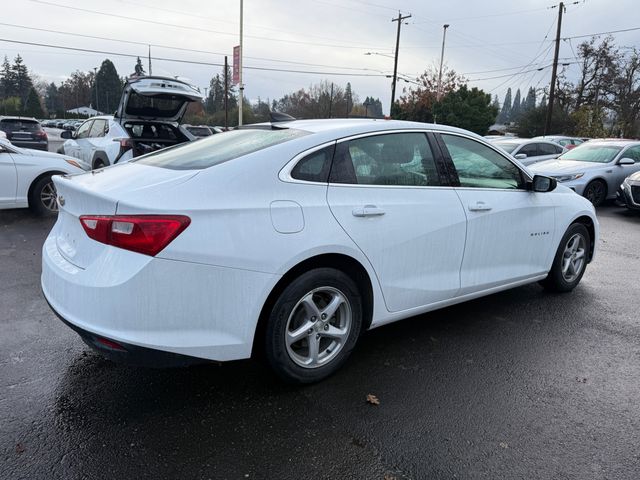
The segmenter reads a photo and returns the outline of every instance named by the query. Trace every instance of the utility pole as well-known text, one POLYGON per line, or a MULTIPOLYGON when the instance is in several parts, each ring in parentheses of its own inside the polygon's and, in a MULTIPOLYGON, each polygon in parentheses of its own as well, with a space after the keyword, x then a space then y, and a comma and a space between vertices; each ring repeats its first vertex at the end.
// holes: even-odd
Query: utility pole
POLYGON ((224 125, 225 127, 225 131, 228 130, 228 83, 229 85, 228 78, 228 58, 229 57, 225 56, 224 69, 224 101, 225 121, 224 125))
POLYGON ((400 34, 402 21, 406 19, 411 18, 411 14, 404 16, 399 11, 398 17, 391 20, 393 22, 398 22, 396 43, 394 63, 394 68, 392 84, 391 104, 390 109, 390 116, 391 116, 393 108, 395 101, 395 97, 397 77, 397 68, 398 62, 399 48, 400 34))
POLYGON ((558 6, 558 17, 555 49, 551 80, 548 103, 546 121, 545 123, 544 134, 548 134, 551 127, 552 116, 555 97, 555 90, 556 80, 558 61, 560 41, 562 18, 564 10, 564 3, 560 2, 558 6))
POLYGON ((94 67, 94 83, 95 87, 96 103, 94 109, 95 107, 96 112, 99 112, 98 105, 98 94, 97 75, 97 67, 94 67))
POLYGON ((451 25, 445 23, 443 26, 443 35, 441 55, 437 87, 437 96, 436 94, 437 101, 440 101, 441 96, 442 76, 443 62, 445 45, 446 35, 447 28, 451 25))
MULTIPOLYGON (((243 50, 243 0, 240 0, 240 39, 239 44, 240 48, 239 63, 239 95, 238 104, 239 108, 238 113, 238 125, 241 126, 243 125, 243 93, 244 87, 242 78, 243 50)), ((226 76, 226 69, 225 74, 226 76)))
POLYGON ((150 44, 148 47, 148 67, 149 75, 152 75, 152 70, 151 57, 151 53, 150 44))
POLYGON ((332 112, 332 103, 333 99, 334 85, 332 81, 331 85, 331 89, 329 105, 329 113, 328 118, 331 118, 332 112))

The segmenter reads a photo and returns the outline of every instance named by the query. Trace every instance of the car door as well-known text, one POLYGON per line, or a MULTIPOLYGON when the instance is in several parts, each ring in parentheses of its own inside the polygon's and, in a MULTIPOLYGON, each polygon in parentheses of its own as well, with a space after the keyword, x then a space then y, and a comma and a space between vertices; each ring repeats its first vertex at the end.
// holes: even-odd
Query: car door
POLYGON ((537 142, 538 156, 535 161, 551 160, 558 157, 562 153, 564 149, 560 146, 549 142, 537 142))
POLYGON ((17 172, 16 167, 11 155, 8 150, 0 146, 0 208, 8 208, 16 203, 17 180, 17 172))
POLYGON ((442 159, 435 156, 425 131, 408 131, 373 134, 344 140, 338 143, 333 163, 327 197, 331 211, 344 230, 370 261, 380 283, 387 309, 394 312, 422 306, 450 298, 456 295, 460 286, 459 272, 464 249, 466 222, 465 214, 454 190, 443 175, 442 159))
POLYGON ((82 160, 86 162, 89 165, 93 165, 92 164, 96 150, 104 150, 104 140, 105 134, 108 130, 108 123, 106 119, 96 118, 93 123, 86 139, 87 147, 82 149, 82 160))
POLYGON ((526 158, 520 160, 523 165, 529 165, 538 161, 539 161, 538 157, 537 144, 535 143, 529 143, 521 146, 515 154, 525 154, 526 158))
POLYGON ((69 155, 84 161, 83 156, 83 151, 87 149, 88 144, 87 139, 93 123, 93 119, 89 119, 80 126, 72 139, 65 141, 64 148, 65 154, 69 155))
POLYGON ((546 273, 555 252, 552 243, 554 231, 554 211, 550 195, 527 190, 528 176, 503 154, 475 139, 457 134, 442 133, 439 137, 439 142, 458 185, 455 189, 465 210, 467 219, 466 245, 461 271, 461 295, 489 289, 546 273))

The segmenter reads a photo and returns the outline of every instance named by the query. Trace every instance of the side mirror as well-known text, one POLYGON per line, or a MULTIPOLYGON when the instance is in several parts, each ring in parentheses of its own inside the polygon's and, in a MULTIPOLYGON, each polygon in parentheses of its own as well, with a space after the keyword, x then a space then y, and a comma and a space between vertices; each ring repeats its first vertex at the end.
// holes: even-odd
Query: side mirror
POLYGON ((515 159, 522 160, 527 158, 527 155, 523 153, 519 153, 514 156, 515 159))
POLYGON ((68 130, 65 130, 60 133, 60 138, 65 139, 71 139, 74 137, 74 133, 72 131, 68 130))
POLYGON ((541 175, 534 175, 532 182, 532 187, 531 189, 535 192, 549 192, 554 190, 557 186, 557 180, 553 178, 541 175))
POLYGON ((635 161, 633 159, 626 157, 621 159, 617 162, 618 164, 619 165, 634 165, 635 163, 635 161))

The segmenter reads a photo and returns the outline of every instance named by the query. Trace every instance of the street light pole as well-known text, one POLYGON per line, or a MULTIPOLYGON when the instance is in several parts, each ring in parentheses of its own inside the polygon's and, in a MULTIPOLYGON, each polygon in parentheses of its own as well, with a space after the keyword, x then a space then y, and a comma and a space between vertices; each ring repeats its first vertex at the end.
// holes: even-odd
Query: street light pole
POLYGON ((398 22, 396 43, 394 63, 394 67, 392 83, 392 89, 390 111, 390 116, 393 111, 393 106, 395 102, 396 85, 397 77, 397 68, 398 62, 399 48, 400 34, 402 21, 406 19, 411 18, 411 14, 404 16, 399 12, 398 17, 391 20, 393 22, 398 22))
POLYGON ((441 55, 437 87, 437 96, 436 94, 437 101, 440 101, 441 96, 442 76, 443 62, 445 45, 446 35, 447 28, 451 25, 445 23, 443 26, 443 35, 441 55))

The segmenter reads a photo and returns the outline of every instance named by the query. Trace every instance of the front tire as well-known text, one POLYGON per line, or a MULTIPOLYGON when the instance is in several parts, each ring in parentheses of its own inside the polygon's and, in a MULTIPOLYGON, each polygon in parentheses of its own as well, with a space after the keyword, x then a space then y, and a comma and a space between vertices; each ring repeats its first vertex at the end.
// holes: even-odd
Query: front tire
POLYGON ((303 384, 317 382, 331 375, 344 364, 354 347, 360 334, 363 316, 362 301, 357 285, 351 278, 341 271, 331 268, 317 268, 303 274, 290 283, 279 296, 270 313, 265 334, 265 354, 270 365, 281 378, 290 383, 303 384))
POLYGON ((583 195, 586 198, 592 203, 594 207, 598 207, 605 201, 607 194, 607 187, 606 183, 600 180, 593 180, 586 186, 583 195))
POLYGON ((568 292, 573 290, 579 283, 586 269, 589 254, 590 242, 590 235, 586 227, 582 224, 577 223, 571 225, 563 237, 556 253, 552 267, 547 278, 540 283, 545 289, 555 292, 568 292))
POLYGON ((38 216, 53 216, 58 214, 57 196, 55 187, 50 174, 37 180, 30 192, 28 200, 30 209, 38 216))

